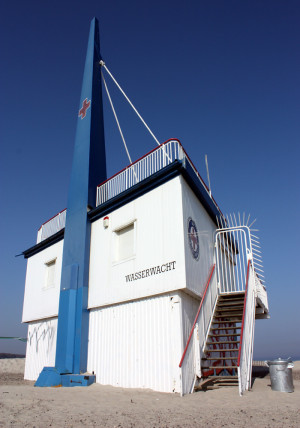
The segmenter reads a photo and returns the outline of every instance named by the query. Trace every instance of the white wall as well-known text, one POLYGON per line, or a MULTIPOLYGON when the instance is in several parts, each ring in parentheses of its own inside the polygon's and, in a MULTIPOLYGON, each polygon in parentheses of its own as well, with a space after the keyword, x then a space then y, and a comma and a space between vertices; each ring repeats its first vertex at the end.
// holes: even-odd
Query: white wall
POLYGON ((169 293, 164 295, 157 296, 97 309, 91 309, 90 314, 89 343, 88 356, 88 372, 95 371, 97 383, 129 388, 148 388, 164 392, 181 392, 181 384, 179 364, 182 348, 180 300, 178 294, 169 293))
POLYGON ((56 339, 57 337, 57 317, 39 322, 35 322, 29 323, 28 328, 26 355, 24 380, 37 380, 40 373, 45 366, 55 366, 56 339))
POLYGON ((60 286, 62 257, 63 241, 62 240, 43 250, 29 258, 27 262, 27 268, 25 286, 25 290, 23 308, 23 314, 22 321, 27 322, 52 317, 58 315, 58 310, 60 286), (45 287, 46 281, 46 263, 54 259, 56 258, 54 284, 50 288, 45 287))
POLYGON ((182 184, 183 212, 184 243, 185 253, 186 279, 187 290, 188 289, 199 296, 202 295, 212 266, 214 262, 213 253, 214 255, 214 231, 216 230, 216 226, 206 211, 193 192, 182 177, 180 177, 182 184), (193 256, 189 245, 188 234, 188 221, 189 217, 193 219, 197 227, 200 249, 199 259, 197 261, 193 256))
POLYGON ((177 177, 116 210, 109 214, 109 227, 105 230, 102 218, 92 223, 91 253, 90 260, 89 293, 89 308, 96 307, 144 297, 179 289, 185 286, 184 243, 182 224, 182 203, 180 177, 177 177), (121 262, 115 262, 115 230, 135 221, 136 232, 135 253, 131 258, 121 262), (142 277, 134 281, 126 281, 126 275, 137 273, 142 277), (165 272, 150 276, 150 269, 159 266, 165 272))
MULTIPOLYGON (((198 308, 199 308, 200 300, 196 299, 189 295, 184 292, 180 292, 181 300, 181 305, 182 327, 182 346, 184 351, 187 344, 188 338, 190 334, 198 308)), ((194 382, 195 374, 195 350, 194 335, 193 335, 189 344, 182 366, 182 394, 190 393, 194 382)))

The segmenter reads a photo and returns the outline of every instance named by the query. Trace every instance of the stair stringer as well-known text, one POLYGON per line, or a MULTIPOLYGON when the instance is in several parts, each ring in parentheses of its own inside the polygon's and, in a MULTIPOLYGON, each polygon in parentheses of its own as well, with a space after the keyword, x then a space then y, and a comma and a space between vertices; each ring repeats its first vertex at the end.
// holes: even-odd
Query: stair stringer
POLYGON ((211 269, 204 293, 202 298, 183 353, 179 366, 182 370, 182 395, 193 392, 195 384, 200 375, 201 377, 201 357, 203 353, 213 317, 219 291, 215 272, 215 265, 213 265, 211 269))
MULTIPOLYGON (((201 363, 202 359, 205 354, 204 352, 210 331, 214 316, 218 299, 219 294, 217 286, 217 292, 214 303, 212 308, 206 333, 203 340, 201 342, 201 336, 199 332, 199 325, 197 322, 195 328, 194 335, 198 337, 194 339, 195 349, 194 353, 195 359, 195 373, 194 380, 192 388, 191 393, 194 392, 195 387, 202 376, 202 370, 201 363)), ((202 312, 203 314, 207 309, 204 302, 202 312)), ((200 320, 201 311, 198 318, 200 320)))
POLYGON ((239 349, 238 364, 239 392, 242 396, 244 392, 251 389, 252 368, 254 337, 255 320, 256 302, 255 275, 251 257, 249 257, 248 261, 246 286, 244 307, 242 325, 241 340, 239 349))

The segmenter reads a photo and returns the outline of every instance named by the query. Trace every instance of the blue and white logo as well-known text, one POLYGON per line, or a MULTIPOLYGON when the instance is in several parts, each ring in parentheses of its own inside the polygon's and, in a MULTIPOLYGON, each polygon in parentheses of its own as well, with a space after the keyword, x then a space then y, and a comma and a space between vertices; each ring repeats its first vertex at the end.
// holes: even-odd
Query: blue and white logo
POLYGON ((195 260, 199 260, 199 240, 197 228, 195 223, 193 219, 189 217, 188 220, 188 236, 189 246, 191 250, 193 257, 195 260))

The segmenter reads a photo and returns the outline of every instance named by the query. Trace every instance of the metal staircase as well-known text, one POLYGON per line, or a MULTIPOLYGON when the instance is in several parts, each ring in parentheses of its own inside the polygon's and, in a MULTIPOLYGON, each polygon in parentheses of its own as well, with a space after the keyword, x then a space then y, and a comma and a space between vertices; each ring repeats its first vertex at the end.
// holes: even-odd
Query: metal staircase
POLYGON ((268 306, 266 289, 263 284, 262 263, 260 254, 258 237, 253 235, 249 225, 242 223, 239 215, 240 224, 237 223, 235 216, 225 219, 219 219, 221 227, 215 231, 215 263, 211 268, 207 283, 189 336, 179 366, 182 370, 182 375, 184 380, 182 394, 199 389, 214 389, 223 386, 238 385, 240 395, 251 388, 252 364, 255 318, 268 318, 268 306), (193 380, 189 375, 193 357, 194 359, 194 373, 193 380))
POLYGON ((219 295, 210 329, 206 343, 203 356, 201 362, 201 369, 202 375, 201 382, 197 385, 196 389, 200 388, 204 390, 218 388, 221 386, 238 386, 238 356, 240 345, 241 330, 244 306, 245 292, 231 294, 219 295))

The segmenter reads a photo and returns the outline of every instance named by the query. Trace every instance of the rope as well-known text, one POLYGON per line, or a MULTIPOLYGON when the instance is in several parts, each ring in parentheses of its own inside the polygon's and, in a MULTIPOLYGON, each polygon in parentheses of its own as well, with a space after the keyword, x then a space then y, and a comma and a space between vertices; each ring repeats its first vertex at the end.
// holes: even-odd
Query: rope
MULTIPOLYGON (((123 133, 120 126, 116 112, 114 108, 114 106, 105 80, 103 74, 101 70, 101 74, 106 91, 111 107, 120 133, 126 151, 130 164, 132 164, 132 162, 127 146, 123 133)), ((133 167, 133 171, 137 184, 139 181, 134 168, 133 167)))
MULTIPOLYGON (((148 131, 154 139, 158 145, 158 146, 162 146, 161 145, 158 140, 153 133, 142 117, 134 106, 133 104, 127 96, 123 89, 121 87, 106 66, 104 61, 102 59, 99 63, 107 72, 118 88, 121 92, 132 108, 138 116, 148 131)), ((163 148, 164 154, 165 154, 169 161, 170 163, 171 161, 171 160, 169 156, 164 147, 163 148)))
POLYGON ((123 141, 126 152, 129 159, 130 164, 132 164, 132 161, 126 144, 125 139, 120 126, 117 115, 115 111, 111 97, 105 80, 103 74, 101 70, 101 74, 106 91, 110 104, 118 126, 121 137, 123 141))
POLYGON ((100 64, 105 69, 112 79, 121 92, 132 108, 138 116, 146 128, 159 146, 160 146, 160 144, 158 140, 150 129, 149 127, 144 120, 132 103, 114 77, 108 69, 105 64, 103 60, 102 61, 101 59, 100 64))

